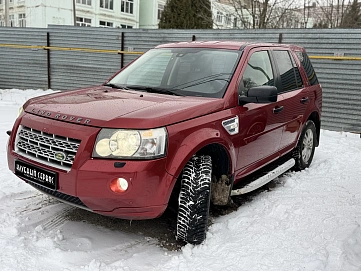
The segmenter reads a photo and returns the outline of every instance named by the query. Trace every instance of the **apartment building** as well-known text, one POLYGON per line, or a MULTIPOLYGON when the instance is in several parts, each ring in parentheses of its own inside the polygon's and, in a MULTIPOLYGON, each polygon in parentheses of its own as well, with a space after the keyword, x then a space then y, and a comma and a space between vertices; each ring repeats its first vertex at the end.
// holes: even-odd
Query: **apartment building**
POLYGON ((51 24, 58 25, 73 25, 82 26, 105 27, 134 28, 139 28, 139 0, 59 0, 55 1, 43 0, 0 0, 0 26, 23 27, 46 27, 51 24))
MULTIPOLYGON (((252 21, 252 17, 247 9, 238 6, 237 11, 233 4, 228 0, 211 0, 211 4, 213 19, 213 28, 218 29, 227 29, 238 28, 236 29, 245 28, 250 28, 251 23, 252 21)), ((244 1, 239 1, 242 2, 244 1)))
POLYGON ((140 0, 139 21, 139 28, 143 28, 154 29, 158 28, 158 24, 160 19, 161 14, 167 1, 168 0, 140 0))
MULTIPOLYGON (((0 26, 21 27, 41 27, 45 28, 49 25, 75 25, 79 26, 133 28, 148 28, 153 29, 158 28, 159 20, 167 0, 58 0, 54 1, 48 0, 0 0, 0 26)), ((213 16, 214 28, 220 29, 239 28, 248 28, 244 26, 251 18, 245 9, 243 15, 236 14, 234 7, 230 4, 228 0, 211 0, 211 4, 213 16)))

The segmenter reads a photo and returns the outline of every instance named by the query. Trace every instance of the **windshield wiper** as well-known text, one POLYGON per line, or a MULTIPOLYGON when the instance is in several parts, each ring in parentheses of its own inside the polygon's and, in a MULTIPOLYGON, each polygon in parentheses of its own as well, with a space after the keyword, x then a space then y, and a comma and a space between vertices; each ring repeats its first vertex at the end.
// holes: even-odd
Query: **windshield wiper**
POLYGON ((229 79, 221 78, 214 78, 216 79, 203 80, 205 81, 197 82, 183 87, 180 89, 185 89, 191 87, 203 84, 214 81, 222 80, 227 82, 231 81, 229 79))
POLYGON ((221 80, 228 82, 231 80, 227 77, 228 78, 219 78, 219 77, 227 75, 229 75, 232 73, 218 73, 220 74, 216 74, 203 77, 193 80, 189 82, 183 83, 175 86, 170 90, 175 89, 183 89, 202 84, 214 81, 221 80))
POLYGON ((180 96, 185 96, 179 93, 175 92, 175 90, 170 90, 163 88, 156 87, 152 87, 137 85, 127 85, 127 87, 128 89, 141 90, 151 93, 157 93, 173 95, 180 96))
POLYGON ((116 84, 112 83, 107 83, 105 84, 104 85, 104 86, 113 87, 111 88, 121 89, 128 90, 129 88, 125 85, 116 84))

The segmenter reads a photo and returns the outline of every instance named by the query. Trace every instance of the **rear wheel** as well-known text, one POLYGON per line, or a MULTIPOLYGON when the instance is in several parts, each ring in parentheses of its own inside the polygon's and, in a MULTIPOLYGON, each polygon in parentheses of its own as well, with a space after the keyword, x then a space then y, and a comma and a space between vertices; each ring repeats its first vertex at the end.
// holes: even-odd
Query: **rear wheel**
POLYGON ((294 149, 293 156, 295 159, 296 163, 294 167, 294 169, 298 170, 302 170, 308 167, 311 163, 313 159, 316 143, 317 138, 316 134, 316 130, 314 122, 310 120, 308 120, 304 126, 296 148, 294 149))
POLYGON ((212 170, 212 162, 210 156, 201 156, 197 157, 194 157, 188 162, 183 170, 181 181, 181 185, 179 197, 179 206, 177 220, 177 239, 193 244, 199 244, 204 241, 206 234, 208 221, 210 202, 210 193, 212 170))

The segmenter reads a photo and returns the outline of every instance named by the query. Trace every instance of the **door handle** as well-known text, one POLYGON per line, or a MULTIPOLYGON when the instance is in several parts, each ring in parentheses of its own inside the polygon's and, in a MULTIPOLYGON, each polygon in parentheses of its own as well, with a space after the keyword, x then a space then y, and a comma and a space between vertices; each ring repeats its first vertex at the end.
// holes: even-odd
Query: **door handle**
POLYGON ((302 104, 306 104, 308 102, 309 98, 307 97, 303 97, 300 101, 302 104))
POLYGON ((284 106, 275 106, 277 107, 273 108, 273 113, 276 114, 280 113, 282 110, 283 112, 284 106))

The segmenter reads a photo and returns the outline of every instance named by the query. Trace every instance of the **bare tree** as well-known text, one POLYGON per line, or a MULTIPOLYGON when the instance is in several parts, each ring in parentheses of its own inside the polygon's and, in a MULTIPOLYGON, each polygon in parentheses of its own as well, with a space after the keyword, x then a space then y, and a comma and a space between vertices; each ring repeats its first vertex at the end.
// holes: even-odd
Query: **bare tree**
POLYGON ((303 0, 303 4, 300 0, 214 0, 226 4, 227 4, 233 7, 234 12, 233 16, 237 20, 238 26, 235 23, 235 28, 295 28, 300 27, 305 28, 310 27, 327 28, 333 28, 342 27, 347 18, 344 17, 352 4, 359 3, 357 0, 303 0))
POLYGON ((272 5, 268 5, 267 14, 266 12, 267 18, 266 16, 265 24, 263 28, 275 28, 294 27, 298 27, 300 23, 300 16, 297 5, 295 5, 297 0, 279 0, 272 3, 272 5))
POLYGON ((351 4, 351 0, 317 0, 310 8, 313 17, 315 21, 315 26, 322 27, 335 28, 340 27, 341 22, 344 20, 345 13, 347 9, 351 4))
POLYGON ((361 2, 360 4, 357 0, 353 0, 352 4, 349 6, 343 19, 340 24, 340 27, 347 28, 360 28, 361 26, 361 2))
POLYGON ((243 28, 278 28, 283 27, 284 23, 290 21, 294 18, 293 11, 298 10, 297 4, 297 0, 226 0, 234 9, 238 20, 242 23, 240 27, 243 28))

